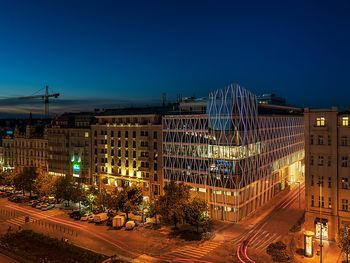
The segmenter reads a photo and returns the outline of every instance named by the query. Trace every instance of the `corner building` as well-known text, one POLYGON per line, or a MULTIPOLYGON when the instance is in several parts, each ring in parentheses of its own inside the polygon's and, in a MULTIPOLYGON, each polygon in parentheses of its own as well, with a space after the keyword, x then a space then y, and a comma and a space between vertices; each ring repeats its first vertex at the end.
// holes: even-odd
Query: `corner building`
POLYGON ((238 85, 232 85, 209 94, 205 114, 190 114, 192 113, 165 116, 162 123, 163 137, 164 180, 168 181, 173 180, 185 183, 192 187, 192 193, 207 201, 211 217, 215 219, 235 222, 239 221, 267 202, 289 184, 293 183, 300 179, 303 173, 304 143, 304 123, 301 109, 277 105, 258 104, 257 96, 238 85))
POLYGON ((91 126, 93 142, 93 172, 96 183, 110 191, 117 187, 135 184, 142 187, 145 199, 153 199, 158 197, 162 192, 163 184, 162 161, 162 134, 161 117, 164 109, 155 107, 147 108, 131 108, 112 110, 107 110, 96 117, 97 123, 91 126))
POLYGON ((305 109, 305 169, 306 205, 305 224, 306 230, 314 231, 316 238, 320 238, 321 226, 322 221, 322 238, 326 240, 335 240, 341 227, 350 226, 350 212, 349 208, 350 194, 350 165, 349 161, 350 155, 350 128, 349 124, 350 112, 340 112, 334 107, 330 109, 305 109))

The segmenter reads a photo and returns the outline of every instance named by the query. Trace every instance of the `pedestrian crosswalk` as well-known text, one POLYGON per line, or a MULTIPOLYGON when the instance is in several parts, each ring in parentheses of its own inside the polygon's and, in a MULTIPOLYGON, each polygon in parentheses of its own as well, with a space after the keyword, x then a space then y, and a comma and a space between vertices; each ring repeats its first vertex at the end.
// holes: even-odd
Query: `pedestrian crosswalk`
MULTIPOLYGON (((61 211, 56 209, 55 210, 43 211, 42 211, 39 213, 34 214, 30 216, 28 216, 29 218, 29 223, 31 223, 38 220, 59 215, 63 213, 65 213, 61 211)), ((25 222, 25 215, 21 215, 13 218, 7 219, 5 222, 9 223, 16 226, 23 226, 25 222)))
POLYGON ((247 241, 250 240, 249 243, 249 248, 252 248, 261 251, 265 250, 269 244, 276 242, 282 238, 282 235, 280 235, 276 233, 270 233, 269 231, 265 230, 255 230, 259 232, 255 235, 256 232, 255 232, 251 230, 249 233, 245 233, 236 237, 232 241, 234 245, 238 245, 242 243, 243 241, 247 241), (250 239, 251 235, 253 237, 250 239))
POLYGON ((207 241, 199 245, 187 245, 176 249, 170 252, 167 256, 169 259, 169 257, 174 258, 190 258, 199 259, 203 257, 211 252, 223 244, 223 241, 207 241))

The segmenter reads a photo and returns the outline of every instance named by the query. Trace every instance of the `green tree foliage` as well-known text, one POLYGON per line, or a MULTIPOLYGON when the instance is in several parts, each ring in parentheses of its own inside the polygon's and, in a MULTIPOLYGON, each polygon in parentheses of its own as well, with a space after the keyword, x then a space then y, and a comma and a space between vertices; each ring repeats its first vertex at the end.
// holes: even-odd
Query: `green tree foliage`
POLYGON ((141 187, 136 186, 125 186, 121 191, 117 193, 115 202, 116 204, 116 210, 119 211, 119 210, 125 213, 126 213, 126 217, 128 220, 128 214, 131 212, 135 212, 139 210, 139 207, 143 200, 143 196, 141 187))
POLYGON ((178 223, 184 222, 186 214, 185 213, 185 209, 190 199, 190 188, 182 183, 177 183, 172 180, 169 184, 165 185, 164 190, 164 195, 157 200, 155 204, 157 213, 161 215, 164 221, 173 224, 176 228, 178 223))
POLYGON ((82 202, 85 206, 89 206, 91 212, 92 210, 93 212, 93 208, 97 205, 97 200, 99 192, 98 191, 95 186, 90 186, 87 190, 83 191, 82 196, 82 202))
POLYGON ((22 172, 19 173, 15 175, 13 179, 13 183, 16 189, 22 190, 24 195, 24 191, 29 191, 31 197, 32 191, 33 191, 35 182, 38 176, 38 174, 35 167, 25 167, 22 172))
POLYGON ((340 229, 339 234, 337 241, 338 245, 340 248, 342 252, 346 254, 346 262, 348 262, 348 256, 350 253, 350 227, 344 226, 344 227, 340 229))
POLYGON ((191 200, 192 201, 188 203, 185 208, 185 221, 192 226, 196 227, 197 231, 198 233, 199 231, 199 227, 205 227, 209 219, 208 214, 208 207, 207 202, 197 197, 195 197, 195 198, 191 200))
POLYGON ((82 190, 80 186, 81 185, 75 185, 71 177, 67 176, 63 176, 65 177, 60 177, 55 183, 53 189, 53 193, 58 203, 62 200, 68 201, 68 206, 70 201, 76 202, 80 202, 82 199, 82 190))

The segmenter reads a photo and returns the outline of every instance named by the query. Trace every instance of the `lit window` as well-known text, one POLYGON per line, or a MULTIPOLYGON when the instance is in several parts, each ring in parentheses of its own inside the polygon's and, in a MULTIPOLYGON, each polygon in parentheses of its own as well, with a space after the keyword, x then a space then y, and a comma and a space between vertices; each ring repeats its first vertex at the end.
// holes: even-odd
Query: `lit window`
POLYGON ((85 132, 85 138, 88 138, 89 136, 89 132, 85 132))
POLYGON ((349 126, 349 117, 342 117, 342 126, 349 126))
POLYGON ((348 157, 346 156, 342 156, 341 163, 342 167, 348 167, 348 157))
POLYGON ((342 210, 344 211, 348 211, 348 200, 346 199, 342 199, 342 210))
POLYGON ((316 118, 316 126, 325 126, 325 118, 323 117, 320 117, 316 118))

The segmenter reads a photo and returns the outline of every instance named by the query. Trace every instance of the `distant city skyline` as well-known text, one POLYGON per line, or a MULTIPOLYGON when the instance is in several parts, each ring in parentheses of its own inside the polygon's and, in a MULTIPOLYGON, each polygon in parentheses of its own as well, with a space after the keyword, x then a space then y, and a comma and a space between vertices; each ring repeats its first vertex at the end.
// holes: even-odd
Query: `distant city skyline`
POLYGON ((119 107, 123 105, 155 104, 160 102, 160 93, 166 93, 169 99, 174 100, 179 92, 184 96, 207 96, 209 92, 236 82, 256 94, 273 93, 286 98, 287 103, 302 107, 323 107, 338 106, 340 110, 349 105, 350 81, 348 77, 350 56, 349 43, 350 5, 348 1, 327 2, 323 1, 257 2, 231 1, 191 1, 148 1, 119 2, 115 1, 21 1, 11 2, 1 1, 0 6, 0 99, 0 118, 9 113, 39 113, 43 108, 42 101, 20 102, 13 97, 30 95, 48 84, 52 91, 62 93, 51 106, 53 112, 57 112, 119 107))

